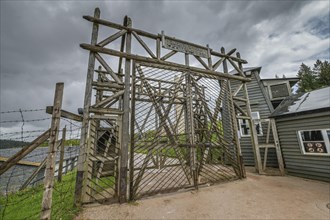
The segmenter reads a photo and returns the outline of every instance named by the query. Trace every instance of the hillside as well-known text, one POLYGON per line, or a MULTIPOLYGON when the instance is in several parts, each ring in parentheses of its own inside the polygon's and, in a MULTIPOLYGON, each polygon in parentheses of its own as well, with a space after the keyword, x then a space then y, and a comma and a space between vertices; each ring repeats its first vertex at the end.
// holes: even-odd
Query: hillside
POLYGON ((12 148, 24 146, 28 144, 29 144, 29 142, 25 142, 12 140, 6 140, 0 139, 0 149, 3 149, 12 148))

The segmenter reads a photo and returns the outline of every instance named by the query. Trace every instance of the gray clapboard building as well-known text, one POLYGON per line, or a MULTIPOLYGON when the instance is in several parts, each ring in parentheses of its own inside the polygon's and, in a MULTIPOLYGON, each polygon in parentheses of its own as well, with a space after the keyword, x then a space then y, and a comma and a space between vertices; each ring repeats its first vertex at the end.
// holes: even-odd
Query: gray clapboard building
MULTIPOLYGON (((243 69, 245 75, 251 78, 251 82, 247 83, 248 92, 253 119, 267 119, 281 101, 292 94, 291 89, 298 81, 298 78, 283 78, 265 79, 261 79, 260 75, 261 67, 251 67, 243 69)), ((240 119, 238 124, 242 153, 245 165, 250 166, 254 166, 254 156, 251 142, 249 125, 247 120, 240 119)), ((266 141, 267 125, 259 122, 255 124, 258 136, 258 142, 263 143, 266 141)), ((268 149, 267 166, 277 167, 278 165, 275 149, 268 149)), ((239 85, 236 81, 231 81, 231 85, 232 91, 235 91, 239 85)), ((260 149, 262 159, 264 155, 264 149, 260 149)), ((239 74, 234 70, 229 73, 234 75, 239 74)), ((243 93, 241 92, 237 94, 243 97, 243 93)))
POLYGON ((271 118, 275 118, 281 147, 286 169, 288 174, 312 179, 330 182, 330 96, 330 87, 327 87, 303 94, 299 94, 288 97, 282 102, 270 116, 271 118))

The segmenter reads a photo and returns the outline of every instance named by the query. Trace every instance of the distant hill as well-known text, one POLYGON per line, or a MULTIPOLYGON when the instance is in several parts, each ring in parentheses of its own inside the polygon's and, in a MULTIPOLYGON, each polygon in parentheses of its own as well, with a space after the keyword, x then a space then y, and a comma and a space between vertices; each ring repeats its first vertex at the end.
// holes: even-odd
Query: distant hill
POLYGON ((29 144, 29 142, 25 142, 12 140, 4 140, 0 139, 0 149, 13 148, 17 147, 21 147, 29 144))

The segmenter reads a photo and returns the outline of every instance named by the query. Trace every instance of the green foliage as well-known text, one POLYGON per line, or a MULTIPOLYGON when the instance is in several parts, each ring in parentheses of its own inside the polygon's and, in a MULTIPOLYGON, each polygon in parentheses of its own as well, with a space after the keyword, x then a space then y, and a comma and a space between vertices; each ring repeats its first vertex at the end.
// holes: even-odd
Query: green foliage
MULTIPOLYGON (((39 185, 34 187, 26 188, 25 190, 13 193, 10 193, 7 197, 3 195, 0 196, 0 202, 1 206, 0 215, 0 219, 6 219, 10 220, 15 219, 40 219, 41 204, 43 195, 43 184, 39 185)), ((52 206, 51 219, 73 219, 78 212, 78 208, 74 207, 74 192, 75 186, 76 172, 73 171, 63 176, 62 182, 55 182, 53 193, 53 199, 52 206)))
POLYGON ((0 142, 0 147, 1 149, 12 148, 21 147, 29 144, 29 142, 18 141, 12 140, 1 139, 0 142))
MULTIPOLYGON (((79 146, 80 144, 80 140, 78 139, 71 139, 69 140, 65 140, 65 146, 79 146)), ((47 147, 49 146, 49 142, 47 141, 46 141, 39 146, 43 147, 47 147)))
POLYGON ((330 86, 330 64, 327 60, 323 61, 317 60, 315 64, 314 65, 313 69, 303 63, 301 65, 297 75, 300 79, 299 84, 298 82, 299 89, 298 87, 298 92, 307 92, 320 88, 328 86, 330 86))

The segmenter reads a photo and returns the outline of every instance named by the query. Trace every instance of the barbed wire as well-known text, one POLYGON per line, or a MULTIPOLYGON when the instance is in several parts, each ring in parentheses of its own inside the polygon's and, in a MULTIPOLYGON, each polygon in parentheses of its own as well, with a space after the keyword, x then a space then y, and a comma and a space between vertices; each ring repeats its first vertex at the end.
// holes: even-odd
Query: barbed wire
POLYGON ((23 112, 35 112, 40 111, 44 111, 47 109, 27 109, 23 110, 19 109, 20 110, 13 110, 0 112, 0 114, 16 113, 23 112))
POLYGON ((46 118, 35 119, 27 120, 18 120, 4 121, 0 121, 0 125, 2 123, 12 123, 23 122, 23 124, 26 122, 34 122, 48 120, 52 118, 50 117, 46 118))

